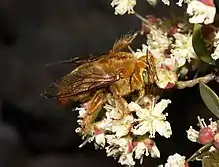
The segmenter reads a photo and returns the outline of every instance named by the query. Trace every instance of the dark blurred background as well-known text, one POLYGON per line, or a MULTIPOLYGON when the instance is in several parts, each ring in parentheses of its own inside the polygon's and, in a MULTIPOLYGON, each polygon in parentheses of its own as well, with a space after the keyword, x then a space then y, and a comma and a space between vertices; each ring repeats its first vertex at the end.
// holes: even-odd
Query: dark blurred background
MULTIPOLYGON (((98 55, 110 49, 116 39, 125 33, 139 29, 141 25, 140 21, 134 15, 115 16, 109 0, 81 0, 77 1, 73 0, 0 0, 0 76, 1 80, 0 85, 0 167, 45 167, 49 166, 58 167, 64 166, 69 167, 77 166, 86 167, 94 166, 99 167, 106 166, 120 166, 112 157, 106 157, 105 151, 94 151, 93 144, 89 144, 78 150, 78 145, 82 142, 73 129, 77 128, 76 118, 78 113, 72 112, 72 107, 63 107, 58 105, 56 101, 44 99, 39 95, 49 84, 69 72, 74 68, 72 65, 64 65, 52 66, 46 69, 45 64, 55 61, 65 60, 71 57, 79 56, 98 55)), ((168 139, 158 136, 156 139, 157 145, 161 152, 161 159, 156 159, 144 158, 144 166, 152 167, 165 162, 168 155, 178 152, 183 155, 189 156, 201 146, 187 140, 185 131, 191 125, 195 126, 197 123, 197 115, 208 117, 213 117, 203 104, 199 95, 198 86, 178 91, 171 94, 172 103, 168 109, 169 114, 168 119, 171 123, 173 132, 172 138, 168 139)), ((151 7, 143 1, 139 1, 136 10, 142 15, 155 13, 156 16, 168 16, 170 13, 170 9, 160 3, 156 8, 151 7)), ((172 14, 180 14, 179 8, 171 7, 172 14)), ((212 83, 211 86, 216 89, 216 84, 212 83)))

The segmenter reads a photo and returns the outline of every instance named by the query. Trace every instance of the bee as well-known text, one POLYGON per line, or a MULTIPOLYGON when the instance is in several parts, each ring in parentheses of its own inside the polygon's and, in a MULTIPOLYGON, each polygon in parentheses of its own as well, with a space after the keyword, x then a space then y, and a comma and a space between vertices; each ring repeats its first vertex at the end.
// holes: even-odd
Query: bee
MULTIPOLYGON (((139 58, 136 57, 133 52, 123 51, 125 48, 126 50, 140 32, 137 32, 133 34, 127 34, 115 42, 111 50, 107 53, 99 57, 80 62, 77 63, 81 64, 68 74, 55 83, 53 83, 42 93, 44 97, 49 98, 58 99, 63 105, 72 101, 82 103, 86 110, 87 111, 81 126, 83 135, 87 135, 91 132, 92 124, 99 114, 99 113, 110 96, 115 103, 115 105, 121 116, 117 119, 121 119, 124 115, 129 114, 128 104, 125 98, 127 96, 134 92, 137 92, 137 102, 141 100, 146 95, 155 95, 154 88, 157 88, 155 84, 159 79, 157 75, 155 60, 152 54, 148 51, 146 55, 139 58)), ((212 73, 208 75, 191 80, 185 81, 176 81, 175 87, 179 89, 183 89, 186 87, 191 87, 198 83, 202 82, 206 83, 214 79, 216 76, 212 73)))
POLYGON ((124 36, 115 42, 111 50, 107 54, 103 55, 96 59, 90 60, 86 63, 81 64, 71 72, 62 78, 58 81, 50 85, 49 88, 42 94, 47 98, 57 98, 61 103, 65 104, 71 101, 78 101, 82 103, 86 103, 87 114, 84 119, 82 127, 84 132, 89 132, 89 126, 93 120, 94 121, 102 107, 106 103, 107 99, 107 95, 111 94, 115 102, 115 104, 121 116, 129 112, 127 103, 124 97, 137 90, 139 99, 145 95, 145 88, 154 83, 156 74, 155 69, 153 65, 153 56, 149 54, 138 58, 131 52, 126 52, 122 51, 128 47, 136 37, 139 32, 133 34, 129 34, 124 36))

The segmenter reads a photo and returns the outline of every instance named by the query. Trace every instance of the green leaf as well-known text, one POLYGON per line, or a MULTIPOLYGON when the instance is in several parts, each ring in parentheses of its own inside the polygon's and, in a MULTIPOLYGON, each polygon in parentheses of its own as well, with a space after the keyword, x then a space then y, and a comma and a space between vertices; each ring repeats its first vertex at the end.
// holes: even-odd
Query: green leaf
POLYGON ((215 61, 213 58, 212 60, 211 53, 207 50, 202 33, 202 25, 200 24, 194 24, 192 39, 192 44, 195 52, 198 57, 203 61, 207 63, 212 65, 216 65, 215 61))
POLYGON ((219 118, 219 99, 217 95, 216 95, 214 91, 205 84, 204 83, 200 83, 199 86, 201 96, 204 103, 207 107, 213 114, 219 118))
POLYGON ((218 150, 211 152, 208 156, 204 156, 202 160, 202 167, 218 167, 219 165, 219 151, 218 150))
POLYGON ((210 156, 204 156, 202 160, 202 167, 212 167, 209 157, 210 156))
POLYGON ((212 145, 210 142, 209 144, 207 144, 203 146, 197 151, 187 160, 188 162, 191 161, 195 161, 197 159, 201 159, 204 155, 209 154, 209 150, 212 145))

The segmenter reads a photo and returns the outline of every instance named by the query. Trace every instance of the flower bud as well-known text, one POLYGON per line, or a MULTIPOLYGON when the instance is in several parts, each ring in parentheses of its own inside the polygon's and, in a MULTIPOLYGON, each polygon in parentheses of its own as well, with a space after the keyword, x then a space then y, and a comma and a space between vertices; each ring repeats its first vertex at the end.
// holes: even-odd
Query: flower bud
POLYGON ((179 31, 179 27, 177 25, 173 25, 169 30, 168 33, 167 31, 168 36, 172 36, 179 31))
POLYGON ((215 7, 213 0, 201 0, 199 1, 205 4, 205 5, 215 7))
POLYGON ((185 165, 185 167, 189 167, 189 164, 186 160, 185 165))
POLYGON ((203 144, 211 143, 212 142, 214 138, 214 134, 211 128, 207 127, 205 127, 201 129, 199 133, 198 138, 199 143, 205 145, 203 144))
POLYGON ((213 144, 215 148, 219 149, 219 133, 216 133, 214 137, 214 141, 213 144))

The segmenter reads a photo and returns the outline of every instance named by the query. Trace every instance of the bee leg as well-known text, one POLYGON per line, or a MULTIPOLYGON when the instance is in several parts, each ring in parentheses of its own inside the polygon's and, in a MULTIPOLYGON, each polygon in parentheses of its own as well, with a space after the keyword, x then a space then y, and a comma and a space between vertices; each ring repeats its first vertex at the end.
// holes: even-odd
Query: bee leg
POLYGON ((115 44, 114 44, 112 49, 111 52, 118 52, 129 46, 139 33, 139 32, 134 33, 136 34, 130 34, 126 35, 115 42, 115 44))
POLYGON ((117 119, 122 119, 124 116, 125 115, 129 113, 128 104, 126 100, 122 97, 118 95, 113 97, 115 98, 115 103, 117 110, 118 108, 119 116, 117 119))
POLYGON ((139 89, 139 94, 137 99, 136 102, 137 104, 145 95, 145 89, 141 89, 140 91, 139 89))
POLYGON ((187 87, 192 87, 201 82, 206 83, 207 83, 215 79, 215 75, 216 74, 212 73, 210 74, 209 74, 203 77, 201 77, 194 79, 186 81, 177 81, 177 83, 175 85, 177 89, 183 89, 187 87))
POLYGON ((82 128, 82 133, 85 135, 87 135, 91 133, 92 129, 92 123, 94 122, 106 101, 107 94, 106 93, 102 91, 99 91, 95 93, 95 94, 90 100, 86 102, 85 109, 86 107, 87 112, 84 118, 83 117, 82 128))
POLYGON ((142 76, 141 67, 139 67, 136 63, 135 70, 130 78, 130 86, 131 92, 132 92, 137 89, 139 89, 138 96, 138 97, 135 102, 138 103, 138 101, 144 97, 145 95, 145 91, 146 91, 144 87, 145 87, 144 85, 144 81, 142 76))
POLYGON ((128 108, 128 104, 127 101, 122 97, 119 87, 117 90, 117 87, 111 87, 111 91, 113 95, 114 101, 115 99, 115 105, 119 113, 119 115, 117 119, 120 119, 124 117, 124 115, 128 114, 130 112, 128 108))

